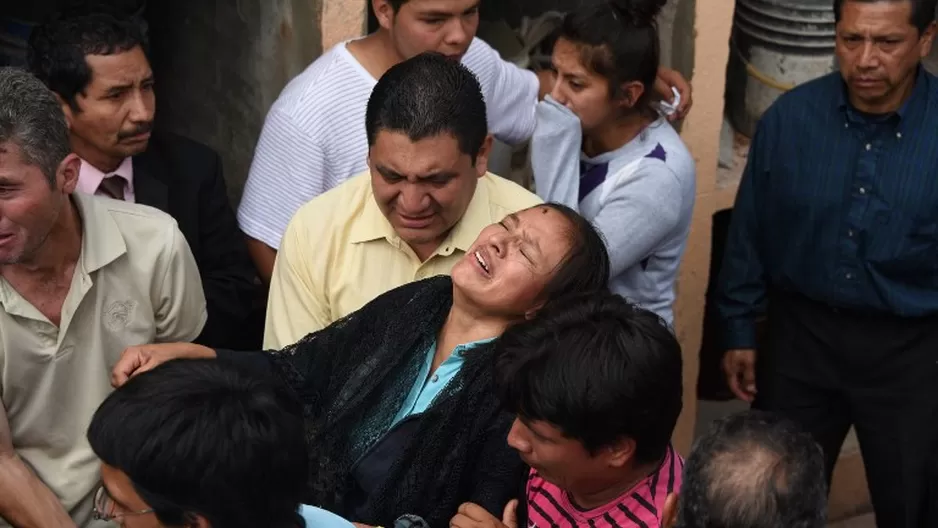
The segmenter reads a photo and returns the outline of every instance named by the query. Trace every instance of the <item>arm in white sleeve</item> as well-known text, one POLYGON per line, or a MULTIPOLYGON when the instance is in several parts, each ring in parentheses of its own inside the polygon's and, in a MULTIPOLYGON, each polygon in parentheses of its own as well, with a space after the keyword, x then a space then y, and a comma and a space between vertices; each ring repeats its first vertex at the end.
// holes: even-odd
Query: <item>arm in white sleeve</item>
POLYGON ((154 339, 156 343, 175 342, 191 342, 200 334, 207 320, 206 301, 198 268, 190 248, 174 221, 168 233, 163 262, 162 277, 160 281, 157 296, 154 300, 154 312, 156 320, 156 333, 154 339))
POLYGON ((239 226, 245 234, 264 243, 274 249, 279 249, 281 239, 290 220, 297 210, 308 201, 329 189, 334 184, 328 178, 325 154, 318 140, 299 128, 291 117, 274 108, 268 114, 257 145, 238 211, 239 226))
POLYGON ((489 131, 499 140, 511 145, 526 141, 531 137, 535 126, 535 109, 540 89, 540 83, 535 73, 503 60, 497 51, 479 39, 475 39, 464 61, 467 67, 475 73, 482 86, 486 101, 489 126, 489 131))
POLYGON ((627 180, 620 183, 606 200, 593 222, 606 241, 611 261, 610 275, 615 276, 649 257, 665 238, 671 235, 679 222, 684 205, 682 188, 676 175, 665 164, 652 161, 626 176, 627 180))
POLYGON ((580 156, 582 144, 582 134, 580 121, 574 113, 549 96, 536 105, 537 124, 531 143, 530 151, 536 194, 545 201, 561 203, 578 211, 579 202, 580 156))

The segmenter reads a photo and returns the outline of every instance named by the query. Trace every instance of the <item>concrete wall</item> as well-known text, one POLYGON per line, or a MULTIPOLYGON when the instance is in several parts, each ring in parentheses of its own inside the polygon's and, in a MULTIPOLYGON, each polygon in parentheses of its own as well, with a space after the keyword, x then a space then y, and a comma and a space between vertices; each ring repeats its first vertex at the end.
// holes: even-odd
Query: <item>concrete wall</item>
POLYGON ((675 445, 683 454, 688 452, 693 439, 697 409, 696 382, 698 373, 706 290, 709 273, 711 242, 711 224, 713 214, 732 201, 736 188, 719 189, 716 176, 719 152, 719 140, 724 104, 725 74, 729 50, 728 46, 733 14, 733 2, 680 0, 676 8, 672 44, 673 66, 690 78, 694 88, 694 107, 681 128, 682 137, 695 158, 697 171, 697 197, 691 232, 678 281, 678 297, 675 308, 675 329, 684 349, 684 410, 674 436, 675 445))
POLYGON ((327 49, 339 42, 361 36, 366 33, 366 18, 368 9, 370 5, 370 0, 346 1, 325 1, 322 6, 322 43, 323 49, 327 49))
POLYGON ((206 143, 222 154, 231 198, 234 204, 238 203, 266 112, 288 80, 304 69, 322 50, 319 0, 217 0, 213 1, 159 0, 148 3, 147 18, 150 25, 153 66, 157 76, 157 117, 162 126, 206 143))

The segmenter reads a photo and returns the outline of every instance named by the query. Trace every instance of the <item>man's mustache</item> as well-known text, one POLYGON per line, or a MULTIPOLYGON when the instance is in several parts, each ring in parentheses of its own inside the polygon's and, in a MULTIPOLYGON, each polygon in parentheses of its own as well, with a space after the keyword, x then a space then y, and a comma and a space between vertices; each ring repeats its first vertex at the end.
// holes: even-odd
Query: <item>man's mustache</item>
POLYGON ((122 131, 118 133, 118 139, 120 140, 141 135, 147 133, 151 131, 153 127, 153 122, 149 122, 139 125, 130 131, 122 131))

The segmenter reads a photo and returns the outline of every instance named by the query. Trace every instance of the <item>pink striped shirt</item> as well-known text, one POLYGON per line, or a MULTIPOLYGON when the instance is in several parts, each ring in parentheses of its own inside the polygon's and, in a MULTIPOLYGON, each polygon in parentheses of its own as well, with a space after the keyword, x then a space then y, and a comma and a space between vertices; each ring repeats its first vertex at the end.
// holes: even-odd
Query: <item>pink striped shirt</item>
POLYGON ((528 528, 660 528, 662 508, 668 494, 680 491, 684 461, 669 445, 665 458, 657 470, 610 503, 590 510, 584 510, 573 504, 568 494, 555 485, 547 482, 533 468, 527 481, 528 528))

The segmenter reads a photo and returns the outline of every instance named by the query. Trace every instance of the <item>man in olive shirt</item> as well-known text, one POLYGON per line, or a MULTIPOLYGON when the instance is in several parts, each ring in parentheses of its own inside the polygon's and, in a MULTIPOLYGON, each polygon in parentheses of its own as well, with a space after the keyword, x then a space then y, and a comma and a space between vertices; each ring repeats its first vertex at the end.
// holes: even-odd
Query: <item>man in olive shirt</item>
POLYGON ((108 373, 126 347, 148 343, 196 339, 206 323, 206 305, 198 270, 185 239, 172 218, 154 208, 100 197, 74 193, 82 161, 69 150, 67 123, 57 100, 39 80, 22 71, 0 67, 0 526, 37 527, 92 526, 92 502, 99 479, 99 464, 84 435, 93 413, 111 391, 108 373))

